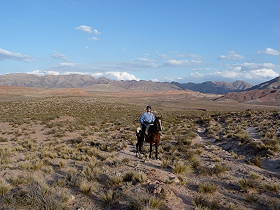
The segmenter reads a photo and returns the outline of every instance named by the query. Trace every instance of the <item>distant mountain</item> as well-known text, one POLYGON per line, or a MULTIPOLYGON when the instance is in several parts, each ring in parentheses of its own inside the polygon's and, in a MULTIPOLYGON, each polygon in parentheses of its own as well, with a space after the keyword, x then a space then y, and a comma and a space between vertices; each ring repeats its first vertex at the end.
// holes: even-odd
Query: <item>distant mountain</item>
POLYGON ((249 88, 253 86, 249 83, 242 81, 238 80, 236 81, 231 83, 229 82, 216 82, 208 81, 201 83, 193 83, 191 82, 187 83, 183 83, 173 82, 171 83, 177 86, 180 87, 185 90, 199 91, 200 92, 205 93, 224 94, 230 92, 241 91, 249 88))
POLYGON ((280 89, 280 77, 277 77, 273 79, 260 84, 254 86, 247 89, 246 90, 246 91, 253 90, 269 89, 280 89))
POLYGON ((280 105, 280 84, 279 77, 277 77, 273 79, 268 81, 254 86, 241 92, 232 92, 226 94, 217 100, 221 101, 225 101, 232 100, 243 103, 263 104, 264 105, 280 105))
POLYGON ((129 81, 121 81, 111 80, 103 77, 99 78, 96 78, 89 75, 72 74, 70 75, 50 75, 40 76, 32 74, 20 73, 12 74, 0 75, 0 86, 21 86, 26 87, 49 88, 89 88, 93 90, 97 89, 98 90, 111 91, 118 90, 116 91, 129 90, 154 91, 176 90, 180 90, 181 88, 173 84, 165 82, 161 82, 143 81, 144 80, 136 81, 133 80, 129 81))
POLYGON ((15 73, 17 74, 12 74, 0 75, 0 85, 3 86, 20 86, 29 87, 52 88, 70 88, 85 87, 89 86, 93 84, 104 84, 109 83, 110 80, 103 77, 98 79, 93 77, 89 75, 80 75, 76 74, 68 75, 52 75, 40 76, 32 74, 20 73, 15 73))

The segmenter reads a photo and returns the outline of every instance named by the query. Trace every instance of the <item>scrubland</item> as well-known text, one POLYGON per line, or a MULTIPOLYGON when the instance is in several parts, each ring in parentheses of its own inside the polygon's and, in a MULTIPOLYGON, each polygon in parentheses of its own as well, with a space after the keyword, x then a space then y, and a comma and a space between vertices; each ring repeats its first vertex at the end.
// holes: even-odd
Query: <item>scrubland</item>
MULTIPOLYGON (((218 110, 204 111, 185 105, 184 101, 177 101, 180 108, 176 109, 170 101, 156 104, 152 99, 147 99, 142 103, 128 103, 120 98, 100 97, 30 97, 0 101, 0 209, 36 210, 87 209, 126 209, 130 210, 167 209, 206 209, 214 210, 218 209, 241 210, 257 209, 276 210, 280 209, 280 161, 279 157, 280 143, 279 138, 280 116, 278 111, 265 107, 246 109, 237 107, 233 111, 221 109, 222 104, 217 104, 218 110), (163 129, 159 152, 160 160, 151 159, 145 154, 140 158, 135 157, 135 129, 139 126, 138 119, 149 100, 151 100, 154 108, 162 115, 163 129)), ((144 148, 147 154, 149 145, 145 144, 144 148)))

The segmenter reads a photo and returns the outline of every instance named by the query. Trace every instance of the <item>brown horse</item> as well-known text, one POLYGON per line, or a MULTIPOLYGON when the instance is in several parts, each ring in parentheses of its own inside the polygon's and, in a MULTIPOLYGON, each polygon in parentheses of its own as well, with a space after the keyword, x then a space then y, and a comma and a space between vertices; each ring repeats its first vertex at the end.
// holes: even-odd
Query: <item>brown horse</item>
POLYGON ((155 119, 154 124, 153 124, 149 127, 148 134, 147 136, 144 132, 146 131, 138 130, 136 132, 137 139, 136 150, 136 155, 137 157, 139 152, 142 153, 142 149, 144 141, 144 140, 149 143, 150 143, 150 152, 149 157, 151 158, 152 149, 152 145, 154 144, 156 149, 156 159, 158 159, 158 147, 160 142, 160 138, 162 129, 161 122, 161 117, 158 117, 158 115, 155 119))

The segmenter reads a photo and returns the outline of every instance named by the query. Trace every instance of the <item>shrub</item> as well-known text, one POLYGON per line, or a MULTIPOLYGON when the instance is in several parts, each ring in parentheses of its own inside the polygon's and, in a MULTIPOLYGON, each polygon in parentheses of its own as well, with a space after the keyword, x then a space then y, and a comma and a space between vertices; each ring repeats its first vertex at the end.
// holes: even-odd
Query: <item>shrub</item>
POLYGON ((174 169, 174 173, 177 174, 189 174, 193 172, 191 167, 190 166, 185 164, 184 162, 180 161, 179 161, 175 164, 174 169))
POLYGON ((11 190, 11 186, 5 181, 4 180, 0 180, 0 196, 3 196, 11 190))
POLYGON ((101 199, 105 207, 109 207, 117 205, 119 203, 118 199, 119 199, 118 193, 117 192, 112 190, 109 190, 105 192, 101 195, 101 199))
POLYGON ((259 199, 258 198, 255 194, 248 193, 247 195, 246 193, 245 200, 248 202, 255 202, 259 199))
POLYGON ((94 191, 96 190, 96 186, 92 183, 84 180, 83 182, 82 180, 79 187, 82 192, 86 194, 90 194, 94 191))
POLYGON ((145 174, 137 172, 131 171, 129 172, 127 172, 123 177, 123 181, 126 182, 132 182, 133 184, 140 183, 144 182, 147 178, 145 174))
POLYGON ((204 193, 212 193, 216 191, 217 190, 217 186, 211 183, 203 183, 199 185, 199 192, 204 193))
POLYGON ((65 205, 64 203, 65 201, 65 196, 62 196, 56 189, 52 189, 50 188, 46 185, 42 183, 36 181, 31 182, 25 189, 21 188, 16 191, 8 196, 5 200, 9 200, 12 205, 17 206, 21 206, 28 207, 32 209, 41 210, 43 209, 48 210, 53 210, 64 209, 65 205))
POLYGON ((259 156, 255 156, 257 157, 251 158, 249 162, 259 167, 262 167, 262 161, 260 157, 259 156))
POLYGON ((222 206, 220 206, 218 201, 216 200, 212 200, 209 198, 199 195, 197 196, 193 199, 193 201, 194 205, 200 209, 215 210, 221 209, 219 208, 222 206))
POLYGON ((149 196, 146 200, 146 202, 145 200, 146 208, 158 209, 163 205, 163 201, 159 198, 154 196, 149 196))
POLYGON ((0 163, 3 164, 7 163, 11 160, 9 159, 11 155, 11 154, 10 150, 7 148, 0 148, 0 163))
POLYGON ((271 184, 265 183, 267 184, 264 184, 262 188, 266 191, 278 193, 280 189, 280 185, 278 184, 271 184))
POLYGON ((115 176, 111 177, 110 181, 110 185, 115 186, 116 186, 120 185, 123 181, 123 177, 119 176, 115 176))
POLYGON ((249 188, 255 189, 253 188, 258 188, 258 185, 256 181, 251 179, 243 179, 245 178, 239 180, 239 185, 241 189, 246 190, 251 189, 249 188))

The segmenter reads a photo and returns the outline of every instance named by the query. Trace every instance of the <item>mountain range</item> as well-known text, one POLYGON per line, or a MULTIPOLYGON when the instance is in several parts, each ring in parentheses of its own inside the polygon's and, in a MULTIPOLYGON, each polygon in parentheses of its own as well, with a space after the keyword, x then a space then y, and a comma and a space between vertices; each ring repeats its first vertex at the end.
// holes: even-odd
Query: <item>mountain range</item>
POLYGON ((197 83, 159 82, 147 81, 143 80, 137 81, 133 80, 119 81, 113 80, 103 77, 96 78, 89 75, 72 74, 70 75, 46 75, 42 76, 24 73, 17 73, 13 74, 0 75, 0 86, 4 86, 25 87, 57 89, 61 88, 61 90, 66 88, 85 88, 89 91, 118 92, 130 90, 131 91, 153 92, 158 91, 192 91, 204 93, 219 94, 223 95, 214 99, 217 101, 234 101, 244 103, 248 103, 272 105, 279 105, 280 99, 280 88, 279 77, 254 86, 247 82, 238 80, 234 82, 216 82, 208 81, 201 83, 197 83))
POLYGON ((215 100, 222 101, 226 101, 231 100, 243 103, 261 104, 266 105, 274 105, 279 106, 280 104, 280 78, 276 76, 276 78, 254 86, 241 92, 231 92, 227 93, 223 96, 215 100))
POLYGON ((12 74, 0 75, 0 86, 21 86, 28 87, 51 88, 91 88, 94 90, 113 90, 117 91, 128 90, 155 91, 178 90, 190 90, 205 93, 224 94, 230 92, 237 91, 241 91, 252 87, 252 85, 248 83, 243 81, 227 82, 215 82, 209 81, 201 83, 195 84, 197 83, 159 82, 155 82, 142 80, 138 81, 132 80, 121 81, 111 80, 104 77, 96 78, 89 75, 72 74, 70 75, 48 75, 42 76, 31 74, 21 73, 12 74))
POLYGON ((230 83, 232 82, 218 82, 208 81, 201 83, 194 83, 190 82, 188 83, 184 83, 172 82, 172 84, 174 84, 179 87, 180 87, 185 90, 187 89, 204 93, 208 93, 223 94, 230 92, 242 91, 252 87, 252 85, 251 84, 244 81, 238 80, 237 81, 230 83))

